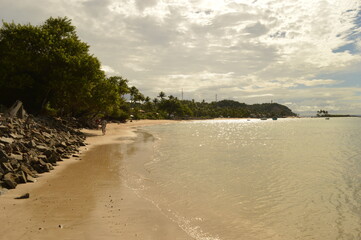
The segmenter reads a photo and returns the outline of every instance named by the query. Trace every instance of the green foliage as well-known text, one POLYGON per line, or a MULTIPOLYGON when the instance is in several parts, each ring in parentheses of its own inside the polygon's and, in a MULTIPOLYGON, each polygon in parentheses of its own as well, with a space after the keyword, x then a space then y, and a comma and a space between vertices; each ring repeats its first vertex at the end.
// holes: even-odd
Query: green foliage
POLYGON ((10 105, 17 100, 22 100, 27 110, 33 113, 43 112, 60 115, 79 116, 101 115, 114 116, 123 116, 125 111, 121 112, 120 107, 124 102, 123 95, 129 92, 127 80, 117 76, 106 78, 98 59, 89 53, 89 46, 85 43, 80 41, 70 20, 66 18, 50 18, 41 26, 23 25, 4 22, 0 32, 0 103, 10 105))
POLYGON ((169 99, 167 100, 163 100, 160 102, 159 109, 165 111, 168 115, 169 119, 170 118, 176 114, 180 114, 181 112, 181 105, 179 101, 173 99, 169 99))
MULTIPOLYGON (((66 104, 69 98, 76 98, 80 95, 79 92, 87 95, 89 85, 103 76, 103 74, 100 70, 100 64, 98 60, 88 54, 88 45, 80 41, 75 32, 75 27, 71 26, 69 18, 49 18, 42 26, 22 25, 3 23, 3 27, 0 30, 0 65, 2 70, 0 74, 1 97, 1 101, 7 104, 14 102, 17 99, 22 99, 29 111, 39 111, 44 109, 45 105, 49 102, 55 107, 61 104, 66 104)), ((77 101, 77 99, 72 99, 71 102, 77 101)))
POLYGON ((159 101, 153 101, 154 107, 155 105, 162 117, 167 118, 200 118, 198 119, 206 118, 229 117, 235 118, 256 117, 278 117, 295 116, 295 114, 288 107, 275 103, 270 103, 249 105, 231 100, 224 100, 217 102, 208 103, 204 101, 199 102, 184 100, 181 101, 170 95, 167 100, 163 97, 166 95, 162 93, 163 98, 159 101))
POLYGON ((118 91, 121 96, 125 95, 126 94, 130 93, 130 89, 128 85, 128 80, 123 78, 120 76, 111 76, 113 77, 109 77, 110 82, 111 81, 118 86, 118 91))
POLYGON ((144 95, 141 93, 140 92, 135 86, 132 86, 129 90, 130 95, 131 99, 132 102, 135 103, 142 101, 146 100, 145 99, 144 95))

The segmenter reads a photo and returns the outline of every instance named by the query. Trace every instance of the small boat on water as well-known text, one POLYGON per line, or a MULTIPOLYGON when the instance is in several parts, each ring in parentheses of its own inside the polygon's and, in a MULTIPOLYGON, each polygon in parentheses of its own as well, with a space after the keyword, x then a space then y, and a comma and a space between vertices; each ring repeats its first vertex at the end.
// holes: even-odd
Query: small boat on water
POLYGON ((267 118, 261 118, 261 120, 267 120, 267 118))
POLYGON ((277 117, 273 117, 272 120, 277 120, 278 118, 277 117))
POLYGON ((328 117, 326 117, 325 120, 330 120, 330 118, 328 117))

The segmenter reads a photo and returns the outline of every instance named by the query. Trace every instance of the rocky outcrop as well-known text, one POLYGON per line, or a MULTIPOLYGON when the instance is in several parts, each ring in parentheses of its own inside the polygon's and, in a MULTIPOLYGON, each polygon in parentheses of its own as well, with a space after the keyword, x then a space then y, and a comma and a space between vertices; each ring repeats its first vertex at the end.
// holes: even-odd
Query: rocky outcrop
POLYGON ((77 152, 80 146, 85 146, 85 137, 81 132, 69 127, 66 121, 60 119, 48 118, 36 118, 29 116, 25 119, 5 117, 0 117, 0 188, 14 189, 19 184, 33 181, 38 174, 50 171, 56 166, 58 161, 69 158, 73 154, 77 152))

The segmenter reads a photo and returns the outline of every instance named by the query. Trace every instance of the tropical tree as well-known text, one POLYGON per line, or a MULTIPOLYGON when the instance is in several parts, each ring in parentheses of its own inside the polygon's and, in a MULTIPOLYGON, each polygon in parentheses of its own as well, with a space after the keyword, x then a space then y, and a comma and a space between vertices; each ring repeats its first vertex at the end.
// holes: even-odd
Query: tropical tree
POLYGON ((104 72, 100 68, 100 63, 98 59, 89 53, 89 46, 85 43, 80 41, 75 31, 75 27, 71 25, 71 20, 64 18, 50 18, 41 26, 23 25, 3 22, 0 32, 0 103, 7 105, 11 104, 16 100, 22 100, 28 111, 37 113, 43 111, 47 107, 57 109, 58 113, 66 115, 80 114, 88 110, 94 102, 91 99, 94 92, 94 88, 101 85, 105 80, 104 72))
POLYGON ((130 95, 130 99, 132 103, 135 103, 135 99, 138 94, 139 94, 139 90, 134 86, 132 86, 129 90, 130 95))
POLYGON ((124 96, 126 94, 130 93, 130 90, 128 84, 128 80, 123 78, 120 76, 112 76, 108 79, 112 81, 117 85, 118 85, 118 91, 120 96, 124 96))
POLYGON ((161 91, 158 96, 160 98, 161 98, 162 101, 166 96, 164 92, 162 91, 161 91))
POLYGON ((329 115, 328 111, 324 110, 320 109, 322 110, 317 111, 317 116, 320 117, 328 116, 329 115))

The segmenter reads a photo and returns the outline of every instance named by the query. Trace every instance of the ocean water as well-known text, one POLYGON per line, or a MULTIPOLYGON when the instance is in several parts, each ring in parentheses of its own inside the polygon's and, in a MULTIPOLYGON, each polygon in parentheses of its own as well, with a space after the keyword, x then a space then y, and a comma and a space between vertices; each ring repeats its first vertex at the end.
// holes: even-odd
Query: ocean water
POLYGON ((334 118, 330 120, 320 119, 280 119, 276 121, 246 120, 217 120, 186 122, 145 127, 138 133, 144 143, 140 150, 145 158, 136 160, 136 150, 129 152, 123 172, 127 186, 133 189, 141 197, 150 201, 171 220, 175 222, 194 239, 203 240, 227 240, 234 239, 257 240, 270 239, 274 240, 313 239, 320 240, 361 239, 361 118, 334 118))

